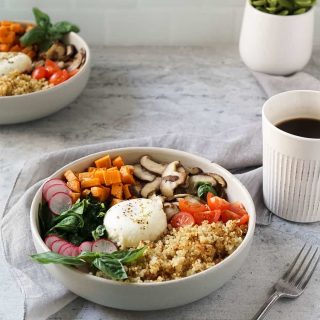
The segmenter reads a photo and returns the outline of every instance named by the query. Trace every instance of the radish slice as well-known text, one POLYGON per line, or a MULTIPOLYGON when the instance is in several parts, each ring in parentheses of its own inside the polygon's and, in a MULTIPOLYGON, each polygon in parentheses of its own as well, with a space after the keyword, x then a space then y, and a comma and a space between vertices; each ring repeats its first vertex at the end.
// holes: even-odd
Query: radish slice
POLYGON ((50 250, 51 250, 52 245, 55 241, 62 240, 63 240, 63 239, 57 236, 53 235, 50 235, 45 238, 45 243, 50 250))
POLYGON ((56 178, 52 179, 51 179, 46 182, 43 186, 42 191, 44 195, 46 192, 51 186, 56 185, 66 185, 66 183, 60 179, 56 178))
POLYGON ((111 253, 118 250, 116 245, 111 241, 104 239, 99 239, 93 243, 92 250, 92 252, 96 252, 111 253))
POLYGON ((82 243, 81 244, 79 247, 79 254, 85 251, 87 252, 91 252, 92 251, 92 247, 93 243, 89 241, 86 241, 82 243))
POLYGON ((53 214, 58 215, 59 215, 63 212, 66 211, 72 207, 72 199, 68 194, 61 192, 57 192, 59 193, 54 194, 49 201, 49 207, 53 214))
POLYGON ((66 244, 61 246, 58 251, 58 254, 63 254, 64 251, 68 248, 73 246, 71 243, 67 242, 66 244))
POLYGON ((68 242, 64 240, 57 240, 59 241, 55 241, 52 245, 52 246, 51 250, 56 253, 58 253, 62 246, 65 246, 63 245, 68 244, 68 242))
POLYGON ((64 255, 65 256, 72 256, 73 250, 74 250, 74 246, 72 245, 70 245, 70 246, 63 250, 60 254, 64 255))
POLYGON ((80 254, 80 250, 79 247, 75 246, 73 248, 72 254, 71 252, 71 256, 78 256, 80 254))
POLYGON ((44 197, 47 202, 49 202, 51 198, 52 198, 54 194, 61 192, 62 193, 70 194, 71 192, 71 190, 65 185, 57 184, 49 187, 44 194, 44 197))

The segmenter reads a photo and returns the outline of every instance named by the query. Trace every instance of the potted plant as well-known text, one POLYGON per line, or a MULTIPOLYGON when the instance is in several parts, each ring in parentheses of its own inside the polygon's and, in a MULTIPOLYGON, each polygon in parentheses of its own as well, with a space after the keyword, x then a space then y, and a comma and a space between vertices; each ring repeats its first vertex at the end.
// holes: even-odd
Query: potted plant
POLYGON ((316 0, 246 0, 246 5, 244 13, 241 31, 239 47, 241 57, 245 64, 252 70, 276 75, 286 75, 291 74, 300 70, 307 64, 311 57, 313 45, 314 19, 314 7, 316 0))

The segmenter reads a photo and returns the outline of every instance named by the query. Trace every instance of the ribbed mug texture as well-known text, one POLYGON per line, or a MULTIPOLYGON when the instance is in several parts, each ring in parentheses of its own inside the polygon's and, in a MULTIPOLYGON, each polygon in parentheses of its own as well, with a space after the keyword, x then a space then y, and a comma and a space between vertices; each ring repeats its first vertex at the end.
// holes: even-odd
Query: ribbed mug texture
POLYGON ((320 160, 306 160, 300 159, 286 155, 276 150, 266 141, 264 145, 263 156, 264 169, 263 172, 263 184, 265 200, 265 204, 272 212, 285 219, 298 222, 312 222, 320 220, 320 160))
POLYGON ((263 107, 262 117, 263 127, 263 190, 265 205, 275 214, 287 220, 298 222, 313 222, 320 221, 320 139, 313 139, 305 138, 293 135, 276 128, 277 124, 285 120, 302 117, 313 118, 320 118, 320 92, 316 91, 298 90, 281 93, 270 98, 263 107))

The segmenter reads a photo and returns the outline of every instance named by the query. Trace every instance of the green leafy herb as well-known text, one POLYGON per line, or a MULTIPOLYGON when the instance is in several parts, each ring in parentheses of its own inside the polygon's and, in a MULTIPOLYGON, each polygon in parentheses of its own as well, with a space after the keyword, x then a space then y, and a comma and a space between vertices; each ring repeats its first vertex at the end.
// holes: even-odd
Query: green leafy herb
POLYGON ((305 13, 309 10, 316 4, 316 0, 251 0, 251 5, 260 11, 272 14, 279 15, 296 15, 305 13))
POLYGON ((208 192, 210 192, 214 194, 216 197, 217 193, 216 190, 214 188, 211 183, 207 182, 199 182, 197 186, 197 191, 198 197, 205 200, 208 192))
POLYGON ((93 198, 88 198, 77 202, 68 210, 62 213, 58 216, 53 216, 46 204, 42 207, 39 215, 41 223, 41 234, 44 235, 55 234, 78 246, 81 242, 95 240, 107 235, 105 229, 103 231, 103 219, 106 213, 106 208, 104 204, 99 202, 93 198))
POLYGON ((70 32, 79 32, 80 30, 77 26, 67 21, 63 21, 52 24, 48 15, 37 8, 33 8, 33 12, 36 22, 36 26, 29 31, 24 34, 20 39, 21 44, 25 46, 34 45, 34 44, 38 45, 41 51, 46 51, 52 45, 54 41, 62 39, 64 35, 70 32))
POLYGON ((145 248, 141 248, 133 250, 127 250, 117 251, 112 253, 90 252, 84 252, 79 255, 75 257, 64 256, 50 251, 45 253, 37 254, 31 256, 32 260, 42 264, 47 264, 52 263, 66 265, 82 265, 86 263, 95 268, 101 271, 109 277, 115 280, 120 280, 125 279, 128 277, 124 267, 124 265, 131 263, 137 260, 142 257, 144 252, 145 248))
POLYGON ((92 236, 94 240, 97 240, 103 237, 107 238, 107 233, 106 229, 104 225, 99 225, 96 229, 92 231, 92 236))

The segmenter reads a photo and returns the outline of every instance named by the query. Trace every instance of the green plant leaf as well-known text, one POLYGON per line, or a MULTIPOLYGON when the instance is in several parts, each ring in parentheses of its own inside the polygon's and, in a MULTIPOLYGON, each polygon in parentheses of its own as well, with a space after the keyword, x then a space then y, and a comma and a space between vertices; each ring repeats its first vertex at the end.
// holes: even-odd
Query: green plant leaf
POLYGON ((106 229, 104 225, 99 225, 96 229, 92 231, 92 235, 94 240, 97 240, 103 237, 107 238, 107 234, 106 229))
POLYGON ((39 27, 45 31, 49 29, 51 25, 50 18, 47 14, 43 12, 39 9, 37 8, 33 8, 33 12, 37 26, 39 27))
POLYGON ((142 248, 131 250, 126 250, 128 251, 122 250, 123 251, 118 251, 111 253, 112 257, 113 257, 120 260, 121 262, 125 264, 134 262, 135 261, 142 257, 145 251, 145 247, 142 247, 142 248))
POLYGON ((127 278, 127 275, 123 265, 119 260, 108 257, 99 257, 101 258, 96 258, 92 263, 95 267, 110 277, 115 280, 122 280, 127 278))
POLYGON ((24 34, 20 39, 21 44, 25 46, 27 46, 43 42, 46 38, 46 35, 44 30, 38 27, 34 27, 34 28, 24 34))
POLYGON ((51 228, 50 231, 55 230, 71 231, 76 230, 79 228, 83 227, 84 223, 83 219, 79 215, 75 215, 73 214, 66 217, 58 223, 51 228))
POLYGON ((67 265, 81 265, 85 263, 85 261, 78 257, 74 257, 64 256, 50 251, 48 252, 31 255, 32 260, 42 264, 47 264, 51 263, 67 265))
POLYGON ((206 199, 207 193, 210 192, 214 194, 216 197, 217 193, 216 191, 213 187, 211 183, 205 182, 199 182, 197 186, 197 193, 198 197, 202 199, 206 199))
POLYGON ((70 32, 74 32, 78 33, 80 30, 78 26, 69 22, 65 21, 55 23, 52 27, 51 30, 52 33, 56 33, 65 34, 70 32))

